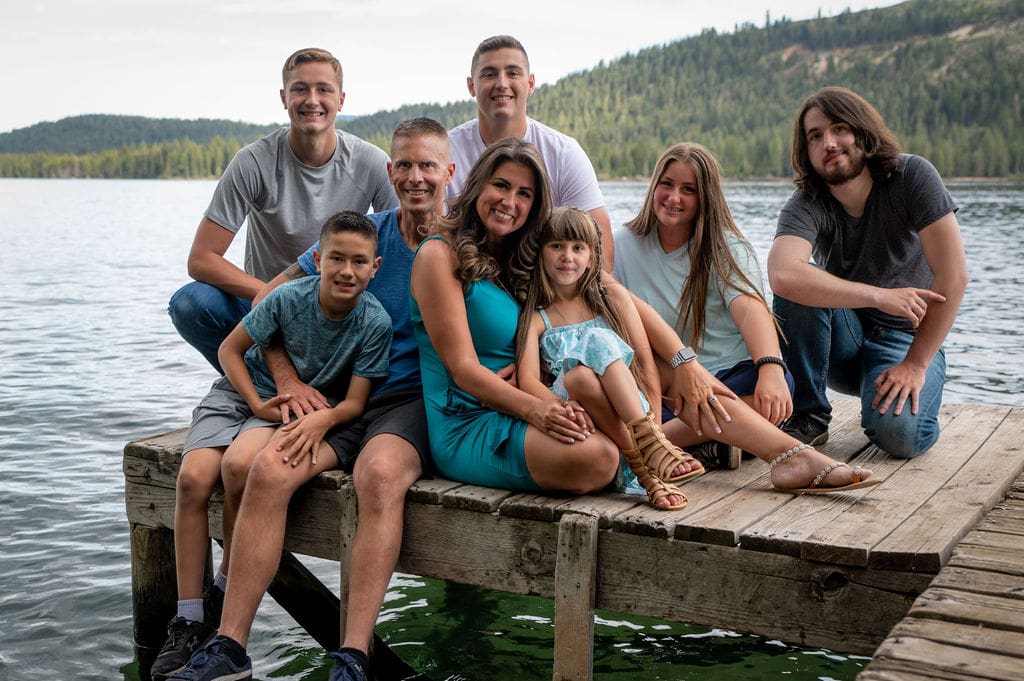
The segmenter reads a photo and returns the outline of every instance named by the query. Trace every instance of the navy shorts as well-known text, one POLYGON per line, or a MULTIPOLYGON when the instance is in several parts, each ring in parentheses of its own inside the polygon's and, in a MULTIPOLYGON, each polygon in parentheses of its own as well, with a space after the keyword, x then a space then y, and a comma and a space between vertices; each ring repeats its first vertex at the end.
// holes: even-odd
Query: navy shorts
POLYGON ((402 391, 392 391, 371 396, 361 417, 352 422, 328 431, 323 440, 334 450, 339 462, 339 468, 350 473, 360 452, 367 442, 375 436, 383 434, 391 434, 406 440, 417 450, 425 477, 432 471, 424 405, 421 389, 402 391))

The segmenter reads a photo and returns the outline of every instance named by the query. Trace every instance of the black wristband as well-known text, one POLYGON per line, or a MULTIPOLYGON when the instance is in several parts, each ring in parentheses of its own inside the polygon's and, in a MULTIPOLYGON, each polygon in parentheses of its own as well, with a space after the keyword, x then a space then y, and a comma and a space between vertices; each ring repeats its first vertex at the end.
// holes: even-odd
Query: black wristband
POLYGON ((784 371, 787 369, 785 362, 781 357, 771 356, 766 356, 758 359, 754 362, 755 368, 759 370, 763 366, 767 364, 776 364, 782 367, 784 371))

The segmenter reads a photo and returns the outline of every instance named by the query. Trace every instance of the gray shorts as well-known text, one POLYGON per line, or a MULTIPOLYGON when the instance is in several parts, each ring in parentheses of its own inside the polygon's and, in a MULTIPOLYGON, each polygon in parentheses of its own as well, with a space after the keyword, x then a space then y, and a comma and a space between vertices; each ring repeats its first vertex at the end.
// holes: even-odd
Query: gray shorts
POLYGON ((429 476, 432 469, 424 406, 421 389, 402 391, 393 391, 371 396, 362 416, 350 423, 328 431, 324 439, 327 444, 331 446, 338 458, 340 469, 351 473, 358 454, 370 439, 381 434, 395 435, 408 441, 418 452, 424 475, 429 476))
POLYGON ((280 427, 280 423, 267 420, 254 416, 246 401, 233 387, 227 377, 220 377, 212 386, 210 391, 193 411, 192 420, 184 441, 183 454, 202 448, 227 448, 242 431, 257 427, 280 427))

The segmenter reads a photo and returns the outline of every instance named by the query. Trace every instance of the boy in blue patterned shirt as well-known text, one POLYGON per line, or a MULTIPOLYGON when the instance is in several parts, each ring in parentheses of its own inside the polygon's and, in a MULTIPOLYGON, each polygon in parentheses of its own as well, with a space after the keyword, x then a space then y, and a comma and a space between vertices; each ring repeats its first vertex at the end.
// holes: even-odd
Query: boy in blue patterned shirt
POLYGON ((321 230, 319 251, 314 255, 318 274, 278 287, 248 314, 223 342, 217 354, 225 373, 196 409, 187 435, 176 488, 175 543, 179 611, 169 624, 169 637, 150 670, 154 679, 166 678, 184 666, 193 652, 215 633, 230 557, 231 535, 250 463, 264 449, 281 449, 284 460, 297 467, 308 456, 310 465, 315 465, 318 445, 330 428, 350 422, 363 414, 374 380, 387 376, 392 332, 391 318, 376 298, 364 290, 379 268, 376 226, 362 214, 345 211, 330 217, 321 230), (279 338, 301 379, 328 397, 333 408, 316 411, 281 427, 282 408, 291 396, 278 394, 260 348, 279 338), (214 582, 204 593, 202 583, 209 539, 207 521, 208 501, 216 483, 224 476, 224 554, 214 582))

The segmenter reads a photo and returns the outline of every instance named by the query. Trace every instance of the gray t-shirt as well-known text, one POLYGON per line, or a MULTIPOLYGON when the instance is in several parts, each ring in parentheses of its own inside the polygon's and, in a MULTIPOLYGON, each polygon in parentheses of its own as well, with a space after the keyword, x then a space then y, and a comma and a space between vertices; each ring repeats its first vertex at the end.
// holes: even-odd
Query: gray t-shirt
POLYGON ((366 214, 371 206, 377 212, 399 205, 385 167, 389 159, 381 149, 346 132, 337 131, 338 142, 332 159, 321 167, 309 167, 300 162, 288 143, 289 128, 285 127, 241 149, 230 162, 219 182, 205 216, 231 232, 237 232, 248 217, 248 233, 245 246, 244 268, 247 273, 266 282, 290 265, 317 238, 325 219, 344 209, 366 214))
MULTIPOLYGON (((811 243, 814 262, 830 273, 847 280, 884 288, 912 287, 926 289, 932 285, 933 275, 925 259, 918 232, 942 217, 959 209, 933 165, 922 157, 904 153, 899 167, 888 180, 874 182, 860 218, 851 217, 831 195, 816 201, 797 189, 780 212, 776 234, 797 236, 811 243)), ((892 328, 913 330, 908 320, 890 315, 872 307, 857 311, 870 322, 892 328)))
POLYGON ((319 304, 320 274, 285 283, 275 289, 243 318, 242 324, 255 343, 246 353, 244 359, 258 393, 265 398, 276 394, 275 384, 263 358, 260 346, 268 345, 279 331, 284 348, 303 382, 321 391, 326 397, 340 399, 346 395, 351 375, 378 378, 388 376, 388 363, 392 332, 392 320, 374 295, 364 291, 354 309, 343 320, 335 320, 324 315, 319 304))

